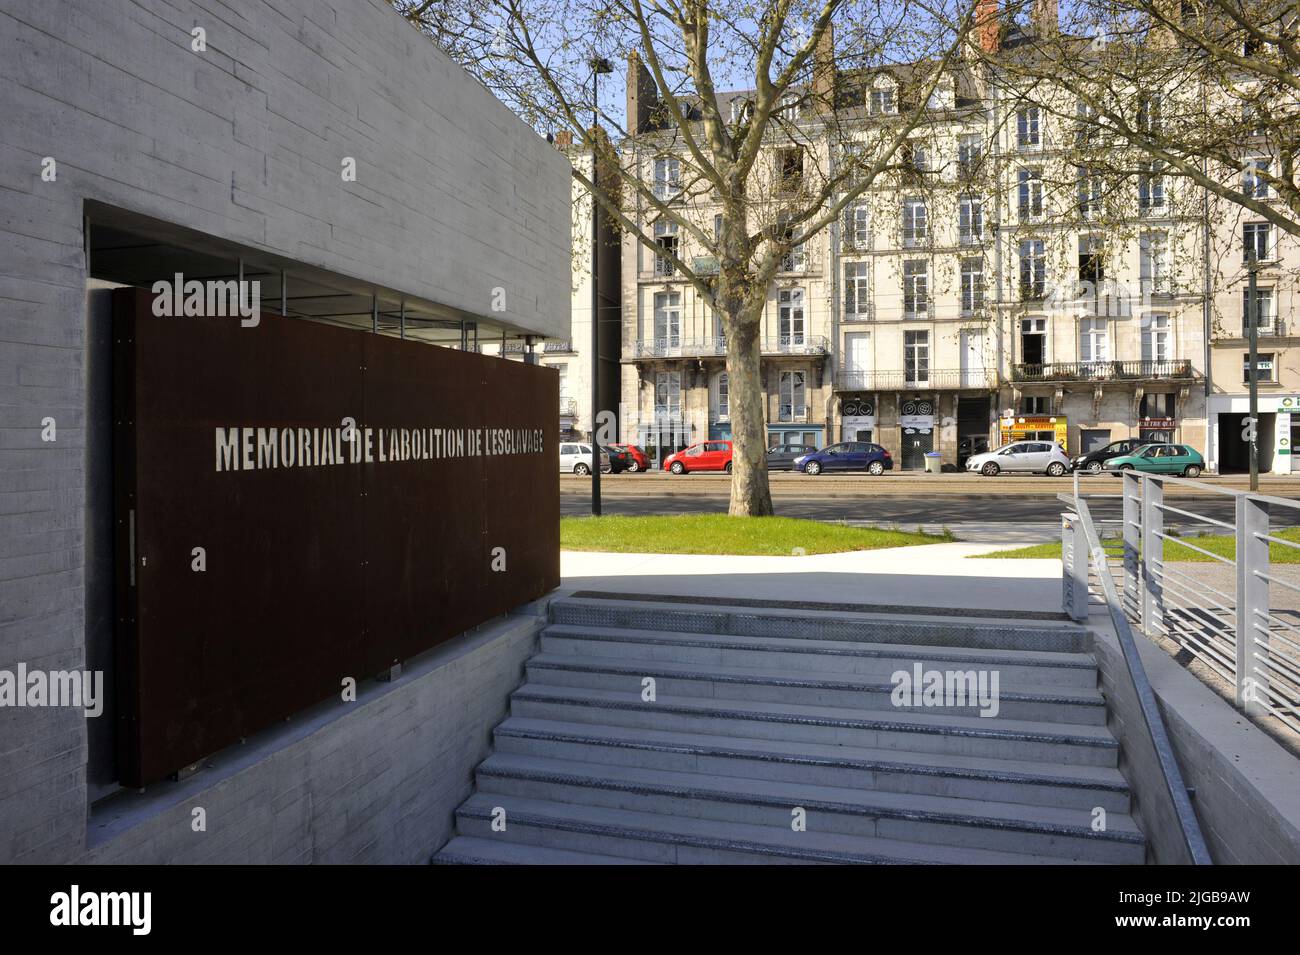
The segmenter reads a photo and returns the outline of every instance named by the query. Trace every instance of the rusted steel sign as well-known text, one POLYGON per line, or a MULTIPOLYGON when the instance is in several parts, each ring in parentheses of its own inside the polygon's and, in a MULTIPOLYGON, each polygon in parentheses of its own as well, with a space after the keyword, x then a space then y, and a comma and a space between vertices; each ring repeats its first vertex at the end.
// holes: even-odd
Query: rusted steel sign
POLYGON ((255 326, 229 317, 155 316, 149 291, 122 288, 114 300, 118 752, 121 783, 143 786, 310 705, 341 696, 349 679, 360 682, 559 585, 557 428, 558 376, 550 369, 263 313, 255 326))

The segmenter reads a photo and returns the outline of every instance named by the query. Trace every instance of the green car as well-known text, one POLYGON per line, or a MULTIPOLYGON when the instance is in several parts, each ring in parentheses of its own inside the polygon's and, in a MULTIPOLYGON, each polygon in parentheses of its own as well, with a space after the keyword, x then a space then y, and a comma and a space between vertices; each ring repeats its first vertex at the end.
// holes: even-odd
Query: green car
POLYGON ((1176 444, 1148 444, 1135 449, 1130 453, 1109 459, 1104 462, 1105 469, 1116 474, 1124 470, 1135 470, 1145 472, 1180 475, 1190 478, 1198 477, 1204 469, 1204 460, 1198 452, 1189 446, 1176 444))

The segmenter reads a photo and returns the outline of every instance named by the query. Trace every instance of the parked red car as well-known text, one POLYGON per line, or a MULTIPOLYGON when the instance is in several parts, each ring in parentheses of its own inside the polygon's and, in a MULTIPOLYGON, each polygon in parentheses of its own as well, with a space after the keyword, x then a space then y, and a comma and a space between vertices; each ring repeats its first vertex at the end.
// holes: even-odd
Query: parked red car
POLYGON ((609 446, 627 452, 631 458, 631 462, 627 469, 631 473, 647 471, 650 467, 650 458, 643 449, 638 446, 627 444, 614 444, 609 446))
POLYGON ((732 469, 732 441, 710 440, 692 445, 665 458, 663 464, 664 469, 678 475, 694 471, 723 471, 730 473, 732 469))

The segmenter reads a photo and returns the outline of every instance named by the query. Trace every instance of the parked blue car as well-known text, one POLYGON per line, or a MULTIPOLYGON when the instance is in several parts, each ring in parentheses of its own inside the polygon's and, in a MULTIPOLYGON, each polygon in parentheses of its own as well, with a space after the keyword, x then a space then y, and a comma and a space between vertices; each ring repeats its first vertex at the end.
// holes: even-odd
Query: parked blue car
POLYGON ((824 471, 865 471, 876 476, 893 468, 892 454, 878 444, 856 441, 834 444, 796 458, 793 464, 794 470, 816 476, 824 471))

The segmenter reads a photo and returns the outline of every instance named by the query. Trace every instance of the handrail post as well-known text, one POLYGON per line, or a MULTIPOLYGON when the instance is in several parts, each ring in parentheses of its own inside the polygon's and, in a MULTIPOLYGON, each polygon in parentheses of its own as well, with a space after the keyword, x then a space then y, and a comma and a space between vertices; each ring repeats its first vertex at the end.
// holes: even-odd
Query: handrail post
MULTIPOLYGON (((1062 599, 1064 611, 1075 621, 1087 620, 1089 599, 1088 594, 1089 550, 1081 520, 1077 513, 1063 512, 1062 516, 1062 532, 1063 590, 1062 599)), ((1104 572, 1105 568, 1099 568, 1099 573, 1104 572)))
POLYGON ((1122 518, 1123 522, 1123 547, 1124 595, 1130 611, 1136 616, 1140 611, 1141 605, 1139 564, 1142 537, 1141 480, 1135 471, 1123 471, 1122 476, 1123 506, 1122 518))
POLYGON ((1143 480, 1142 513, 1142 544, 1141 557, 1143 572, 1142 608, 1141 612, 1142 628, 1151 637, 1161 634, 1164 612, 1163 589, 1163 535, 1164 530, 1163 487, 1157 479, 1146 476, 1143 480))
POLYGON ((1249 493, 1241 493, 1236 498, 1236 596, 1235 699, 1237 706, 1249 715, 1264 715, 1269 711, 1265 692, 1269 683, 1266 666, 1262 665, 1268 654, 1269 582, 1263 575, 1268 573, 1270 565, 1269 542, 1261 537, 1269 532, 1269 505, 1249 493))

